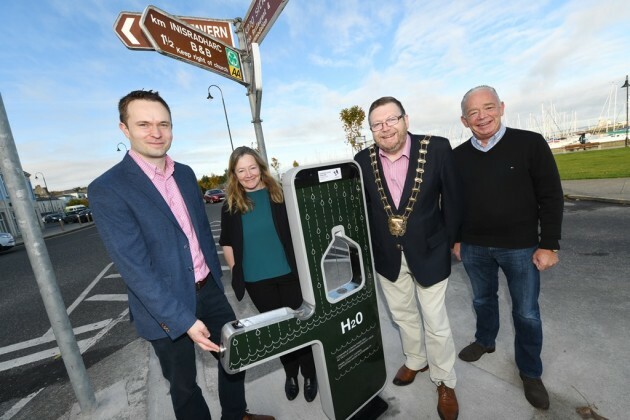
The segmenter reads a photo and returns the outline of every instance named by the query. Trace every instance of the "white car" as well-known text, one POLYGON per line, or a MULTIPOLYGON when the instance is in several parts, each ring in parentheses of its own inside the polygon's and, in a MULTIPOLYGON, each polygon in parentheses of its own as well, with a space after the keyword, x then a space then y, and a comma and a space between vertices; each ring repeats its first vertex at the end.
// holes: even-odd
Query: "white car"
POLYGON ((9 249, 15 246, 15 240, 13 236, 9 233, 0 232, 0 251, 8 250, 9 249))

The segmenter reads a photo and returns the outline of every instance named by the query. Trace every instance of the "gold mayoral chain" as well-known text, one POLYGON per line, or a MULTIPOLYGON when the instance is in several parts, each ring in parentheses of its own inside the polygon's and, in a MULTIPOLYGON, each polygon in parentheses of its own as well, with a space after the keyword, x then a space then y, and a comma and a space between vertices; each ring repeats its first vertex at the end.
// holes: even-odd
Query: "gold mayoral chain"
POLYGON ((420 185, 423 181, 424 167, 426 160, 427 149, 429 142, 431 136, 425 137, 420 142, 420 151, 416 171, 416 175, 414 179, 414 184, 410 198, 403 215, 394 215, 391 207, 385 194, 376 159, 376 153, 374 145, 370 146, 370 153, 371 163, 375 178, 376 185, 385 211, 388 217, 388 227, 391 234, 399 237, 404 235, 406 231, 407 221, 412 211, 418 195, 420 191, 420 185))

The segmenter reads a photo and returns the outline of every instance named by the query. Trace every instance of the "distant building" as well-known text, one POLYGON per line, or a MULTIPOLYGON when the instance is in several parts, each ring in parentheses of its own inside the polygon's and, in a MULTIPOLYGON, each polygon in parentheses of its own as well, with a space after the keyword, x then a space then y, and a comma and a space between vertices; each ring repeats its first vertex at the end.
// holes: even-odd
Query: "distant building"
MULTIPOLYGON (((10 233, 17 238, 22 236, 19 228, 13 208, 4 179, 3 175, 0 171, 0 231, 10 233)), ((32 191, 32 186, 30 182, 31 173, 23 172, 25 181, 31 194, 31 198, 35 203, 35 196, 32 191)), ((40 218, 38 213, 37 218, 41 227, 42 225, 41 216, 40 218)), ((35 209, 38 209, 35 204, 35 209)))

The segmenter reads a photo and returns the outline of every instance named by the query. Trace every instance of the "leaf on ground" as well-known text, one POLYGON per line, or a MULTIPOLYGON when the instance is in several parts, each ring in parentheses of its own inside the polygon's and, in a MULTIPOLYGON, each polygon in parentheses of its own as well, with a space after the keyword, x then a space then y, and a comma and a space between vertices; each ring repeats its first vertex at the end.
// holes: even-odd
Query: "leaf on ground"
POLYGON ((607 418, 600 415, 594 410, 591 407, 588 406, 584 407, 580 407, 576 408, 576 412, 580 415, 582 419, 604 420, 608 420, 607 418))

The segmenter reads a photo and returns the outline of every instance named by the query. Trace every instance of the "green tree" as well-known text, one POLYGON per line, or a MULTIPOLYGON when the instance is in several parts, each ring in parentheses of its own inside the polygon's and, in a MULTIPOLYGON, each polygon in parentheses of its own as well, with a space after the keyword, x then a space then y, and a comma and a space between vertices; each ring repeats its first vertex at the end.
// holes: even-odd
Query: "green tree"
POLYGON ((89 204, 88 199, 82 198, 73 198, 75 199, 70 199, 66 204, 66 206, 80 205, 84 205, 89 208, 89 204))
POLYGON ((227 180, 227 171, 226 169, 223 175, 216 175, 212 173, 208 176, 206 175, 202 176, 200 180, 197 181, 199 187, 202 193, 210 189, 218 188, 222 188, 225 184, 227 180))
POLYGON ((359 152, 363 145, 357 141, 357 138, 362 137, 361 131, 362 129, 362 125, 365 119, 365 113, 361 107, 356 105, 349 108, 342 109, 340 113, 340 119, 343 124, 343 128, 345 133, 346 143, 350 145, 354 151, 359 152))
POLYGON ((294 167, 298 167, 299 165, 299 163, 295 160, 294 159, 292 166, 294 167))

